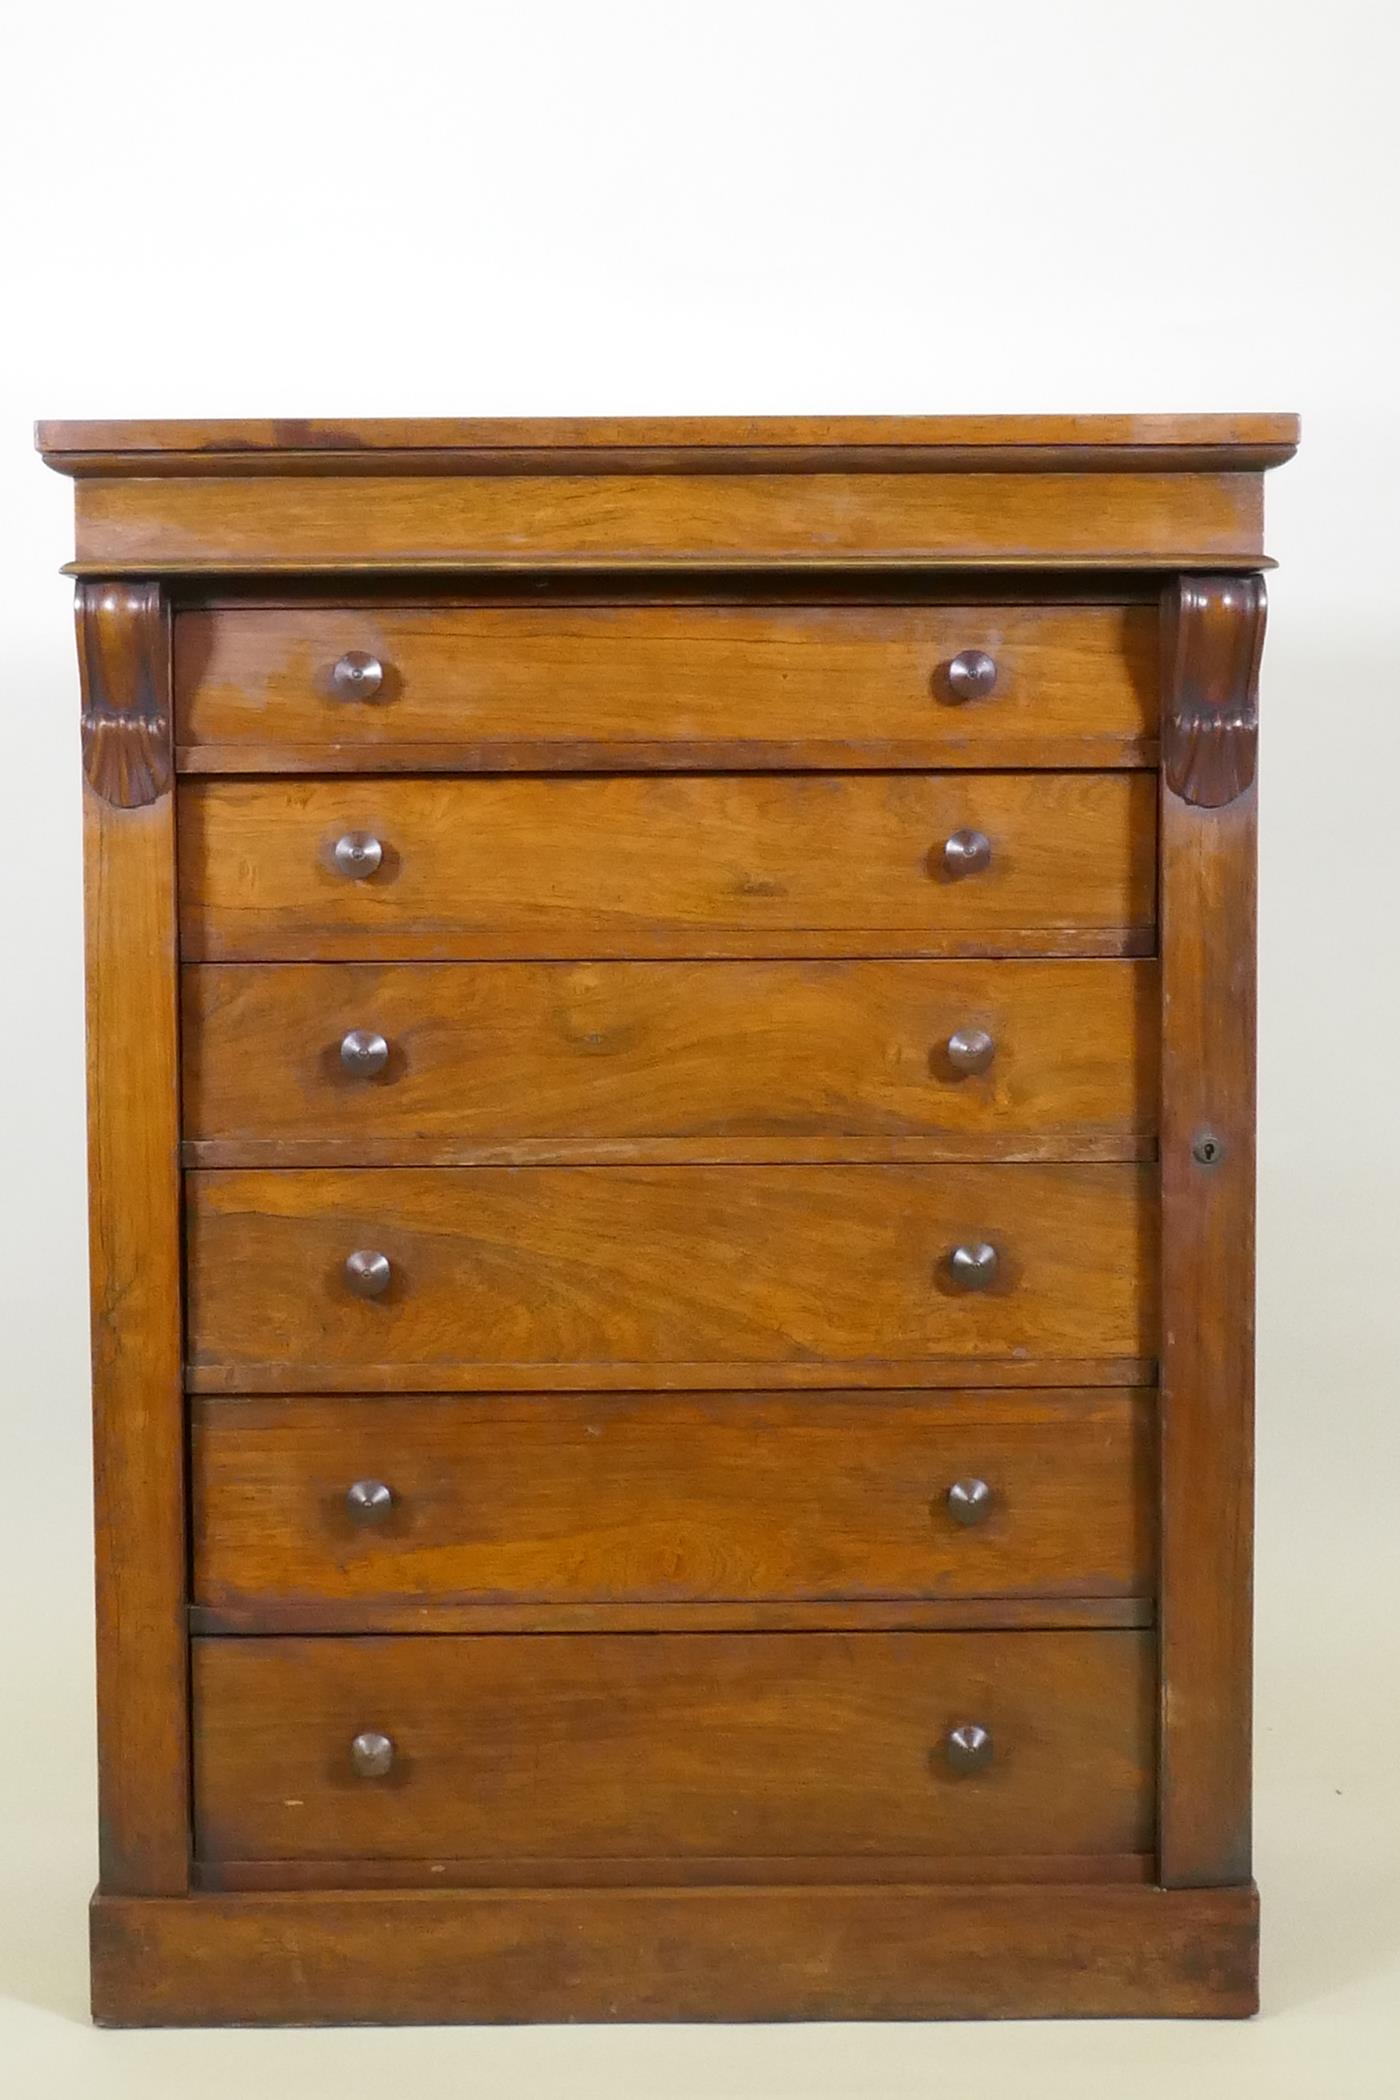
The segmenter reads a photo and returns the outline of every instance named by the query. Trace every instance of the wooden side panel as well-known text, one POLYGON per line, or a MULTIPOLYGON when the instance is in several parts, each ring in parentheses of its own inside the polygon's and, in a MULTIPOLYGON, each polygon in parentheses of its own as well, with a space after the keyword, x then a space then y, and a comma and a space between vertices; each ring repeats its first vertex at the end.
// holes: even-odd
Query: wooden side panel
POLYGON ((682 1600, 1151 1596, 1155 1585, 1155 1396, 1111 1391, 773 1396, 520 1396, 217 1400, 194 1403, 191 1459, 197 1600, 222 1609, 320 1602, 654 1601, 661 1611, 682 1600), (366 1479, 389 1488, 390 1506, 371 1520, 346 1491, 366 1479), (973 1510, 950 1489, 980 1480, 986 1499, 973 1510))
POLYGON ((864 775, 703 774, 665 777, 185 781, 179 791, 183 950, 190 960, 479 959, 939 953, 940 939, 998 953, 1010 931, 1047 953, 1086 932, 1122 949, 1130 935, 1150 943, 1155 914, 1155 784, 1149 774, 864 775), (334 855, 344 837, 376 842, 373 871, 347 874, 334 855), (973 865, 949 863, 946 841, 958 833, 979 834, 987 850, 973 865))
POLYGON ((169 620, 158 586, 80 585, 77 610, 83 701, 89 1084, 89 1156, 96 1538, 101 1886, 107 1891, 165 1895, 188 1886, 188 1804, 180 1281, 180 1227, 174 809, 169 752, 169 620))
POLYGON ((1162 1671, 1160 1871, 1169 1886, 1244 1882, 1250 1875, 1254 1271, 1255 794, 1256 681, 1265 605, 1262 579, 1192 577, 1167 590, 1164 623, 1164 780, 1162 806, 1162 1294, 1162 1671))
POLYGON ((1111 1365, 1156 1354, 1156 1207, 1151 1169, 1129 1164, 1072 1166, 542 1168, 202 1171, 187 1176, 190 1372, 195 1389, 245 1391, 510 1389, 525 1386, 909 1385, 981 1382, 986 1364, 1019 1363, 1038 1385, 1084 1382, 1049 1369, 1057 1360, 1098 1359, 1101 1382, 1124 1383, 1111 1365), (996 1269, 983 1288, 965 1288, 951 1262, 954 1247, 988 1243, 996 1269), (389 1267, 380 1295, 356 1295, 346 1258, 382 1254, 389 1267))
POLYGON ((366 765, 424 766, 453 751, 462 766, 698 764, 884 764, 1045 764, 1141 763, 1157 734, 1157 620, 1151 605, 1020 605, 534 604, 526 605, 230 608, 184 613, 176 623, 176 736, 184 768, 322 769, 352 756, 366 765), (975 653, 995 666, 992 691, 969 699, 954 682, 975 653))
POLYGON ((809 474, 377 476, 370 494, 336 477, 91 478, 77 483, 77 552, 82 564, 220 569, 475 567, 832 565, 966 561, 1034 564, 1247 561, 1262 553, 1262 477, 1256 473, 969 473, 953 475, 836 471, 809 474))
POLYGON ((1159 1025, 1155 961, 1012 961, 205 965, 184 970, 183 1044, 186 1156, 205 1165, 461 1164, 538 1159, 705 1159, 1146 1156, 1155 1146, 1159 1025), (384 1063, 366 1077, 340 1050, 352 1030, 383 1039, 384 1063))
POLYGON ((1153 1831, 1155 1644, 1149 1632, 641 1635, 197 1640, 194 1645, 196 1847, 201 1858, 624 1858, 659 1864, 678 1858, 1024 1853, 1140 1853, 1153 1831), (960 1771, 947 1752, 949 1732, 976 1724, 988 1733, 988 1763, 960 1771), (378 1778, 356 1772, 350 1746, 366 1730, 388 1738, 390 1767, 378 1778))

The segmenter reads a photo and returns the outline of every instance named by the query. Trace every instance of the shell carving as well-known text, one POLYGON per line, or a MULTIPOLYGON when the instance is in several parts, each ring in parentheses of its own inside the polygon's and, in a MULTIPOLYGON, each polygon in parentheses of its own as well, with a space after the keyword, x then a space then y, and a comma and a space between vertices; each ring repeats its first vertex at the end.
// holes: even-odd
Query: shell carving
POLYGON ((1167 788, 1188 804, 1207 809, 1226 807, 1253 785, 1256 767, 1258 718, 1257 691, 1266 612, 1266 596, 1262 576, 1243 575, 1222 577, 1182 576, 1167 589, 1163 611, 1163 762, 1167 788))
POLYGON ((169 704, 171 647, 168 611, 159 584, 80 583, 75 597, 81 689, 81 734, 84 775, 94 792, 114 807, 132 809, 153 803, 170 789, 172 774, 169 704))

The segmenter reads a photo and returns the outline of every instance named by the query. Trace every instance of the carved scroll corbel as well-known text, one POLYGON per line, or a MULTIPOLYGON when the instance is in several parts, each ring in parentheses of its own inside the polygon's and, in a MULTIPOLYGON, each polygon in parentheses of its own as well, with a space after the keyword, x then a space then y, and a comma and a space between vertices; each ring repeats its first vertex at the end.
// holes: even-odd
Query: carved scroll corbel
POLYGON ((1256 574, 1224 576, 1183 575, 1173 579, 1163 595, 1162 749, 1166 787, 1189 805, 1211 809, 1228 806, 1251 786, 1255 778, 1258 722, 1258 678, 1266 615, 1264 578, 1256 574))
POLYGON ((110 805, 128 810, 153 803, 170 789, 172 774, 170 705, 171 641, 169 609, 159 583, 79 582, 75 603, 81 691, 81 734, 84 775, 94 792, 110 805))

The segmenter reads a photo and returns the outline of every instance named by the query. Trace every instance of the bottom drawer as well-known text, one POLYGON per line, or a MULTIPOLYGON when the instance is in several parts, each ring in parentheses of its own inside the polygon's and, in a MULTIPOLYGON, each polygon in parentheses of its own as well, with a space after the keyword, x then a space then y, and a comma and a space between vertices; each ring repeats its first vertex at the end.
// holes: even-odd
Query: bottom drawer
POLYGON ((196 1849, 203 1861, 691 1861, 822 1856, 867 1859, 1144 1853, 1153 1843, 1154 1637, 1148 1632, 528 1635, 205 1639, 194 1642, 196 1849))

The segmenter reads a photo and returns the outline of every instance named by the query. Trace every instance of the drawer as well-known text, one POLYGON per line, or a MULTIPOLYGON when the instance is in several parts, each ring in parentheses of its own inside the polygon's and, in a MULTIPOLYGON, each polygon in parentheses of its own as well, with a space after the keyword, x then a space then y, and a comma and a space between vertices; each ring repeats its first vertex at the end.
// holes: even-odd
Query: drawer
POLYGON ((906 1384, 976 1382, 972 1368, 1002 1362, 1019 1382, 1081 1382, 1036 1371, 1048 1359, 1099 1363, 1098 1384, 1133 1378, 1113 1366, 1155 1352, 1156 1196, 1153 1170, 1129 1163, 1062 1166, 499 1167, 367 1170, 196 1171, 187 1176, 190 1377, 197 1389, 268 1391, 757 1384, 906 1384), (957 1249, 992 1251, 978 1260, 954 1261, 957 1249))
POLYGON ((1155 909, 1155 777, 1145 774, 806 775, 716 774, 667 777, 186 781, 179 794, 181 946, 188 960, 569 958, 1002 952, 1124 953, 1150 951, 1155 909))
POLYGON ((195 1602, 236 1610, 276 1603, 653 1602, 732 1600, 1150 1596, 1153 1591, 1153 1393, 1093 1391, 920 1394, 542 1396, 214 1399, 194 1403, 191 1454, 195 1602))
POLYGON ((182 613, 175 628, 176 739, 184 766, 197 770, 347 766, 564 768, 771 764, 1124 764, 1150 760, 1157 727, 1157 615, 1155 605, 851 605, 656 603, 236 608, 182 613))
POLYGON ((683 1156, 724 1160, 856 1156, 1131 1156, 1152 1150, 1157 1116, 1157 965, 1150 961, 739 962, 197 965, 183 971, 183 1111, 189 1159, 210 1164, 447 1164, 484 1159, 683 1156))
POLYGON ((201 1860, 500 1859, 667 1861, 757 1857, 1143 1853, 1153 1843, 1154 1669, 1150 1632, 1057 1633, 527 1636, 196 1640, 193 1647, 195 1845, 201 1860), (958 1770, 951 1734, 980 1728, 990 1762, 958 1770))

